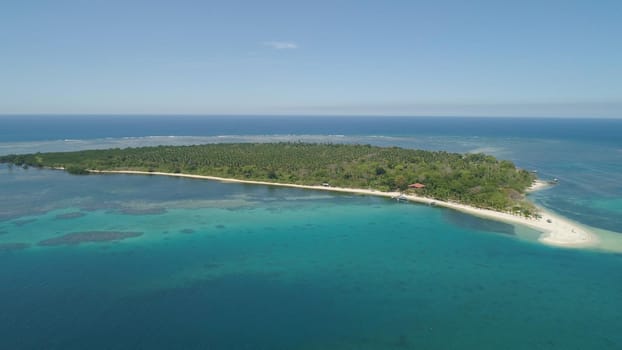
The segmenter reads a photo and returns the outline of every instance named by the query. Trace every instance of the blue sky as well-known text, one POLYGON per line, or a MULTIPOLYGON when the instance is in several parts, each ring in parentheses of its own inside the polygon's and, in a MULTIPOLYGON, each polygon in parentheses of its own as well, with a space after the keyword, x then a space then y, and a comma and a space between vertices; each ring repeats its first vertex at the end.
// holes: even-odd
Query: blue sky
POLYGON ((4 1, 0 13, 0 114, 24 113, 161 114, 296 114, 449 115, 622 117, 622 1, 361 1, 110 1, 16 1, 4 1))

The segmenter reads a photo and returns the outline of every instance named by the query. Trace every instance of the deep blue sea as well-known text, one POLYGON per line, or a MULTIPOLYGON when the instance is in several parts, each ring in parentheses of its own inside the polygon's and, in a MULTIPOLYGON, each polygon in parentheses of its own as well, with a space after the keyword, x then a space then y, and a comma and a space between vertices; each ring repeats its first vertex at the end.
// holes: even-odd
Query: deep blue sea
MULTIPOLYGON (((537 243, 537 231, 476 218, 445 209, 396 202, 383 198, 153 176, 111 175, 74 176, 58 171, 0 166, 0 349, 622 349, 622 253, 607 250, 561 249, 537 243), (105 237, 105 241, 85 242, 94 237, 105 237)), ((613 247, 622 247, 622 120, 582 119, 481 118, 187 116, 0 116, 0 154, 171 144, 290 141, 359 143, 462 152, 483 152, 512 161, 546 179, 559 178, 559 185, 531 195, 537 203, 594 229, 613 247)))

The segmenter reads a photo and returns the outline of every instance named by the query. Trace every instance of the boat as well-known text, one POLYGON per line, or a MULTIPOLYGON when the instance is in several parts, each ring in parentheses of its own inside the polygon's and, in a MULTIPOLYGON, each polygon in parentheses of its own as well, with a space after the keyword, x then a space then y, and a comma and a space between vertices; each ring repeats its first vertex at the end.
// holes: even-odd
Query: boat
POLYGON ((392 198, 398 201, 408 201, 408 197, 406 197, 406 196, 402 194, 400 195, 392 198))
POLYGON ((555 185, 559 183, 559 179, 557 178, 555 178, 546 182, 551 185, 555 185))

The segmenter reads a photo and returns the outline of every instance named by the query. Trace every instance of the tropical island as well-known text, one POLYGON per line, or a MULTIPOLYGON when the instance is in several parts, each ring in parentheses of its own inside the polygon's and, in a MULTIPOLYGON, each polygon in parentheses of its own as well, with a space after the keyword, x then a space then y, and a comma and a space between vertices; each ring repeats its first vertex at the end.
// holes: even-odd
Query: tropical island
POLYGON ((415 192, 419 195, 439 200, 454 201, 478 207, 530 216, 535 214, 533 206, 523 198, 523 194, 535 179, 534 175, 524 170, 517 169, 513 163, 482 154, 464 154, 406 149, 395 147, 378 147, 366 145, 285 143, 233 144, 214 144, 187 146, 165 146, 14 155, 0 157, 0 162, 37 167, 62 168, 73 174, 87 174, 93 170, 125 170, 202 175, 244 180, 251 180, 302 185, 312 185, 323 184, 338 187, 369 189, 385 192, 392 191, 415 192))
POLYGON ((546 243, 569 246, 592 245, 596 240, 595 236, 576 224, 537 207, 525 198, 525 194, 537 183, 534 173, 516 167, 512 162, 483 154, 464 154, 366 145, 297 143, 241 143, 182 146, 166 146, 42 153, 0 156, 0 163, 10 163, 18 166, 63 169, 71 174, 112 173, 164 175, 304 188, 384 196, 451 208, 475 215, 502 221, 526 225, 545 233, 540 240, 546 243))

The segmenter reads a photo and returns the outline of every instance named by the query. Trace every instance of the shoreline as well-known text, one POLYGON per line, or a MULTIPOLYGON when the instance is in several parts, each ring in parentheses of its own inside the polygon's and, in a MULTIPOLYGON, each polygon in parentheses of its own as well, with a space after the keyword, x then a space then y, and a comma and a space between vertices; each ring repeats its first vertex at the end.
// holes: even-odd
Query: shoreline
POLYGON ((531 186, 526 189, 526 193, 530 193, 542 190, 547 189, 553 186, 553 184, 552 184, 547 181, 536 179, 531 186))
MULTIPOLYGON (((88 170, 92 173, 108 174, 153 175, 199 179, 223 182, 273 186, 316 190, 376 196, 390 198, 400 197, 413 202, 447 208, 483 218, 513 224, 523 225, 541 232, 538 242, 554 246, 571 248, 595 247, 599 242, 598 237, 583 226, 568 219, 551 212, 537 205, 539 217, 535 218, 528 218, 492 210, 479 208, 463 204, 423 197, 415 195, 404 195, 400 192, 386 192, 353 188, 331 187, 316 185, 302 185, 250 180, 244 180, 211 176, 176 173, 154 172, 130 170, 88 170)), ((548 187, 543 181, 537 179, 527 192, 531 192, 548 187)))

